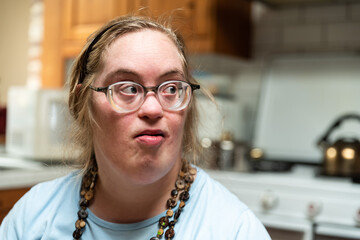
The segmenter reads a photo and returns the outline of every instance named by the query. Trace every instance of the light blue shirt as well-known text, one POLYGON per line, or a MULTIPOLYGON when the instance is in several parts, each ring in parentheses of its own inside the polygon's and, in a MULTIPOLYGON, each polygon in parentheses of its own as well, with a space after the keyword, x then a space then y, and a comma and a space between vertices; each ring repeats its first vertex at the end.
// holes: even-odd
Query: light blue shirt
MULTIPOLYGON (((219 183, 212 179, 202 170, 198 168, 198 174, 190 190, 190 197, 175 226, 175 235, 174 240, 236 240, 269 240, 270 238, 264 227, 249 208, 239 201, 237 197, 231 193, 219 183)), ((39 184, 34 187, 18 201, 0 226, 0 240, 6 240, 47 240, 72 239, 72 234, 75 229, 75 223, 77 217, 81 179, 76 171, 66 176, 55 180, 39 184)), ((141 222, 129 224, 118 224, 105 221, 97 217, 88 209, 89 214, 86 227, 81 240, 92 239, 99 240, 106 239, 147 240, 156 235, 158 228, 158 221, 160 217, 165 216, 165 212, 159 215, 141 222)))

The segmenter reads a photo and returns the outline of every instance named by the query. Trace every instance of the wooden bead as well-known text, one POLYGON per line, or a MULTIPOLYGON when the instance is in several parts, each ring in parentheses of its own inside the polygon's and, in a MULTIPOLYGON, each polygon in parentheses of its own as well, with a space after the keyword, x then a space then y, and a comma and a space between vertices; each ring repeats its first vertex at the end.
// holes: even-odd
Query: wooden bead
POLYGON ((185 206, 185 202, 184 201, 180 201, 179 208, 183 208, 185 206))
POLYGON ((82 189, 84 190, 81 190, 80 194, 81 196, 85 196, 86 192, 86 190, 82 189))
POLYGON ((173 197, 177 197, 178 193, 177 189, 173 189, 171 192, 171 196, 173 197))
POLYGON ((86 219, 88 216, 88 214, 86 210, 82 209, 81 208, 78 212, 78 217, 81 219, 86 219))
POLYGON ((88 188, 91 184, 92 182, 90 178, 86 178, 85 180, 84 178, 84 184, 85 188, 88 188))
POLYGON ((170 198, 169 200, 168 198, 167 204, 167 208, 174 208, 175 207, 177 203, 176 199, 172 198, 170 198))
POLYGON ((159 237, 163 235, 164 231, 163 227, 162 229, 161 227, 159 230, 158 228, 157 236, 159 237))
POLYGON ((160 217, 159 224, 160 226, 164 228, 166 228, 168 226, 169 222, 168 218, 166 217, 162 217, 161 219, 160 217))
POLYGON ((167 209, 166 216, 171 217, 172 217, 174 212, 170 209, 168 211, 167 209))
POLYGON ((177 188, 181 190, 184 189, 185 185, 185 181, 180 179, 179 178, 176 182, 176 184, 175 184, 177 188))
POLYGON ((82 232, 80 229, 76 229, 73 233, 73 238, 76 239, 76 240, 81 238, 82 232))
POLYGON ((191 175, 195 175, 197 172, 198 171, 194 168, 190 168, 189 172, 191 175))
POLYGON ((180 196, 180 200, 185 201, 187 201, 190 197, 190 195, 188 191, 185 191, 181 193, 180 196))
POLYGON ((76 221, 75 226, 77 229, 81 229, 85 227, 86 226, 86 222, 84 220, 80 219, 76 221))
POLYGON ((185 182, 188 183, 192 183, 193 181, 193 177, 189 174, 185 176, 185 182))
POLYGON ((180 217, 181 211, 181 209, 177 209, 179 210, 175 213, 174 217, 174 221, 178 221, 176 220, 180 217))
POLYGON ((175 233, 174 229, 172 228, 168 229, 165 233, 165 237, 168 239, 172 239, 174 237, 175 233))
POLYGON ((88 205, 89 201, 84 198, 81 198, 79 204, 81 207, 88 207, 88 205))
POLYGON ((90 191, 87 191, 84 197, 85 197, 85 199, 89 201, 90 200, 93 198, 94 194, 92 190, 88 190, 90 191))
POLYGON ((185 174, 185 172, 184 171, 180 171, 179 174, 180 177, 183 178, 185 174))

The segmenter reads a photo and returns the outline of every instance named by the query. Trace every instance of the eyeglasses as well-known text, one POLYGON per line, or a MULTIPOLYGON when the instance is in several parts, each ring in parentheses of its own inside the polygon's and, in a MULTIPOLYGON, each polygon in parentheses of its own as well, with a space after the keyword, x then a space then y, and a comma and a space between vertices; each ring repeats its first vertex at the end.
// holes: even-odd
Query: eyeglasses
POLYGON ((146 87, 138 83, 130 81, 117 82, 106 87, 99 87, 89 86, 93 91, 105 93, 110 104, 115 111, 121 113, 129 113, 138 110, 145 100, 146 96, 149 91, 153 91, 162 107, 164 109, 172 111, 179 111, 187 107, 191 99, 193 90, 201 89, 199 85, 193 84, 183 81, 177 81, 168 81, 156 86, 146 87))

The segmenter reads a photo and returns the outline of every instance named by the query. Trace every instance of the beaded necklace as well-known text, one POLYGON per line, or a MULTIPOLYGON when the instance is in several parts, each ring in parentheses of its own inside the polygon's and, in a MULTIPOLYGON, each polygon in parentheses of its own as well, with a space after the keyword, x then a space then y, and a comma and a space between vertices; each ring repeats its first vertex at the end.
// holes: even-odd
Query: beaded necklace
MULTIPOLYGON (((166 240, 170 240, 174 238, 175 234, 174 228, 178 220, 187 200, 190 198, 189 190, 196 174, 197 170, 183 160, 183 165, 178 175, 178 177, 175 183, 175 188, 171 192, 171 196, 166 203, 167 208, 166 215, 159 219, 159 228, 155 237, 150 238, 150 240, 160 240, 164 236, 166 240), (177 210, 174 214, 174 209, 177 205, 179 200, 180 202, 177 210)), ((88 214, 87 209, 91 202, 94 196, 94 190, 97 178, 98 171, 97 170, 97 166, 93 166, 84 174, 81 185, 79 206, 78 219, 75 223, 75 230, 73 233, 73 237, 75 240, 79 240, 84 232, 87 221, 88 214)))

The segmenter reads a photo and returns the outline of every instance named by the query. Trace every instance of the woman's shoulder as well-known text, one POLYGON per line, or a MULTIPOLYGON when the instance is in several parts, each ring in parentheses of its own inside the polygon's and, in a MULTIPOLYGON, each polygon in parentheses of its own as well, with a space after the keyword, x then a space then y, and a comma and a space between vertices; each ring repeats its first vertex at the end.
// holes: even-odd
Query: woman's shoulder
POLYGON ((190 191, 191 191, 189 202, 187 206, 191 208, 189 212, 192 212, 188 216, 191 222, 198 227, 196 229, 205 229, 197 233, 199 238, 200 239, 212 239, 216 236, 221 239, 270 239, 264 227, 254 214, 238 197, 219 182, 214 179, 204 170, 200 168, 197 168, 198 170, 196 179, 190 191), (202 220, 206 218, 206 222, 202 220))
POLYGON ((10 240, 12 236, 26 236, 23 234, 28 234, 26 239, 37 239, 43 232, 47 225, 55 219, 55 217, 61 216, 68 211, 77 211, 72 209, 74 206, 76 209, 81 178, 76 170, 62 177, 49 181, 37 184, 28 191, 13 207, 2 223, 0 230, 0 236, 8 236, 10 240))
POLYGON ((37 195, 40 193, 43 197, 47 195, 50 197, 54 193, 58 194, 62 192, 70 190, 67 188, 72 188, 81 182, 81 177, 78 171, 75 170, 61 177, 51 180, 39 183, 32 187, 28 193, 26 193, 30 195, 33 194, 37 195))
POLYGON ((248 212, 251 212, 247 205, 242 202, 239 197, 229 190, 222 184, 208 175, 208 173, 202 169, 198 168, 197 178, 192 189, 193 193, 189 195, 193 198, 194 205, 201 209, 205 211, 211 211, 213 216, 216 216, 220 218, 226 215, 227 218, 238 219, 246 216, 248 212))
POLYGON ((74 200, 78 197, 81 182, 81 178, 78 171, 74 171, 62 177, 57 178, 52 180, 40 183, 31 188, 23 197, 18 203, 29 206, 30 205, 35 207, 38 212, 43 211, 51 211, 55 212, 59 207, 59 205, 63 205, 67 204, 70 200, 74 200))
POLYGON ((215 202, 216 204, 223 203, 228 205, 229 204, 233 206, 236 206, 242 210, 245 210, 249 208, 244 204, 244 203, 239 200, 238 196, 237 196, 226 188, 223 184, 214 179, 204 170, 200 168, 196 168, 198 169, 198 185, 200 185, 195 187, 198 187, 200 191, 201 189, 201 193, 204 197, 205 194, 208 198, 209 202, 215 202))
POLYGON ((34 186, 16 203, 15 207, 18 205, 24 205, 25 207, 29 206, 33 206, 32 209, 37 209, 41 211, 41 208, 50 207, 53 205, 64 203, 64 199, 72 197, 73 194, 78 193, 77 189, 80 186, 81 178, 78 173, 78 171, 74 171, 62 177, 57 178, 52 180, 40 183, 34 186))

